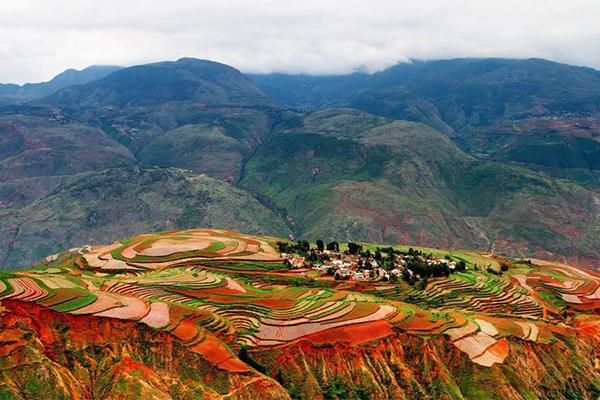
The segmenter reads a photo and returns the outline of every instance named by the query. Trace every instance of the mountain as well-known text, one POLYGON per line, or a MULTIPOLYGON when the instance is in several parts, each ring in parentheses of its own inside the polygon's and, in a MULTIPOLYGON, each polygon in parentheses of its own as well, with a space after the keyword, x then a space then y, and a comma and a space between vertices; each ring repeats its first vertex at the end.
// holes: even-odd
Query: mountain
POLYGON ((285 222, 245 192, 209 177, 182 170, 151 167, 127 166, 80 174, 51 193, 20 209, 5 211, 1 230, 4 237, 3 245, 0 249, 0 264, 12 268, 25 266, 50 253, 82 244, 116 240, 139 232, 189 228, 197 226, 230 227, 258 234, 272 233, 287 235, 289 231, 285 222))
POLYGON ((37 199, 50 193, 78 174, 123 165, 133 165, 136 161, 134 155, 124 146, 100 129, 82 123, 65 121, 59 110, 41 109, 25 113, 17 112, 0 113, 0 207, 18 208, 26 205, 37 199))
POLYGON ((156 165, 192 168, 232 182, 238 179, 239 173, 245 160, 267 135, 280 107, 277 102, 266 95, 237 70, 229 66, 211 61, 184 58, 173 62, 163 62, 125 68, 91 83, 66 88, 36 102, 43 107, 59 107, 69 119, 96 126, 130 149, 143 162, 156 165), (179 150, 184 147, 193 154, 182 154, 179 150), (201 155, 193 150, 204 149, 201 155))
POLYGON ((595 264, 600 257, 598 218, 600 214, 600 195, 575 184, 545 177, 525 169, 499 163, 477 160, 462 151, 445 136, 423 124, 390 120, 355 110, 339 109, 292 115, 280 125, 247 163, 240 185, 261 198, 268 198, 275 208, 283 210, 295 222, 298 236, 316 239, 320 237, 345 241, 372 241, 380 243, 409 243, 442 247, 487 249, 513 255, 535 254, 555 257, 559 254, 595 264))
POLYGON ((272 75, 256 75, 250 76, 258 86, 285 104, 295 107, 312 109, 326 107, 351 107, 390 118, 422 122, 446 134, 469 153, 481 158, 511 162, 556 176, 576 180, 595 187, 600 186, 600 122, 600 74, 595 70, 561 64, 539 59, 514 60, 510 59, 455 59, 434 61, 403 63, 372 75, 362 74, 324 77, 272 75))
MULTIPOLYGON (((247 158, 269 133, 272 125, 278 118, 280 107, 234 68, 209 61, 182 59, 177 61, 121 69, 99 80, 83 85, 70 86, 32 104, 5 108, 0 116, 0 212, 9 223, 3 225, 0 244, 2 259, 15 265, 23 265, 49 251, 56 251, 65 246, 71 246, 78 236, 99 240, 112 240, 116 237, 96 230, 84 219, 71 220, 74 236, 66 239, 49 230, 45 217, 39 220, 34 216, 58 205, 55 217, 59 222, 70 212, 60 204, 77 204, 76 199, 70 197, 69 185, 89 179, 100 185, 104 182, 117 203, 106 197, 94 207, 123 204, 125 192, 111 193, 110 184, 116 184, 114 177, 98 174, 105 169, 118 167, 127 170, 133 165, 150 167, 157 166, 182 168, 208 174, 230 183, 236 182, 247 158), (26 238, 21 222, 27 219, 36 221, 31 227, 36 233, 21 243, 26 246, 40 232, 47 240, 32 246, 27 259, 13 259, 9 256, 18 237, 17 228, 26 238)), ((218 188, 219 196, 210 198, 213 203, 236 208, 245 222, 211 216, 195 215, 189 218, 199 223, 235 226, 253 231, 268 214, 270 229, 280 224, 277 232, 287 234, 286 225, 249 195, 227 185, 218 188), (245 198, 239 204, 232 200, 241 196, 245 198)), ((108 219, 106 230, 114 235, 136 232, 125 229, 157 229, 169 226, 178 227, 186 223, 176 219, 190 206, 190 214, 200 210, 193 207, 207 200, 202 197, 204 192, 191 189, 174 205, 168 193, 159 195, 151 207, 158 206, 158 202, 166 201, 165 209, 150 208, 154 214, 168 212, 173 221, 147 219, 147 228, 137 225, 120 226, 120 219, 108 219)), ((172 180, 185 187, 190 186, 185 174, 173 174, 157 178, 168 189, 172 180)), ((139 191, 160 192, 159 188, 152 186, 153 180, 145 180, 139 191)), ((80 204, 85 209, 91 205, 80 204)))
MULTIPOLYGON (((575 162, 594 159, 594 146, 583 146, 595 132, 579 124, 578 133, 557 131, 538 140, 535 121, 567 126, 568 117, 495 117, 496 97, 484 94, 491 84, 513 102, 512 85, 502 84, 510 77, 531 82, 528 87, 540 87, 541 77, 556 76, 549 88, 527 89, 528 98, 577 97, 591 103, 585 79, 597 79, 592 70, 580 69, 563 85, 561 76, 572 67, 536 60, 452 60, 445 62, 403 64, 381 74, 309 78, 329 102, 354 102, 375 90, 396 90, 396 80, 420 95, 414 116, 430 115, 429 119, 410 121, 385 117, 355 109, 325 109, 312 112, 299 111, 274 100, 235 68, 209 61, 186 58, 121 69, 93 82, 67 87, 32 103, 0 109, 0 216, 11 224, 3 224, 0 243, 5 259, 15 263, 13 247, 22 239, 22 246, 37 248, 42 237, 51 247, 30 251, 26 261, 74 244, 78 236, 92 242, 116 239, 88 224, 84 218, 72 220, 69 228, 78 233, 65 242, 55 222, 68 217, 69 210, 55 204, 75 202, 68 193, 69 186, 97 178, 112 183, 114 179, 99 173, 105 170, 160 167, 165 171, 181 169, 225 182, 228 193, 257 206, 246 213, 248 219, 262 219, 265 212, 277 222, 275 233, 299 237, 373 241, 392 244, 406 243, 497 251, 510 255, 560 258, 580 265, 595 266, 599 259, 598 231, 599 203, 597 189, 592 183, 593 169, 558 164, 546 147, 555 139, 554 151, 575 162), (456 130, 442 108, 440 85, 446 85, 456 107, 466 107, 465 80, 472 80, 473 93, 488 98, 476 111, 494 126, 530 124, 529 133, 513 134, 515 147, 501 146, 493 157, 492 126, 470 123, 456 130), (480 134, 490 138, 478 152, 469 150, 469 140, 480 134), (39 214, 48 209, 57 209, 49 229, 39 214), (566 157, 565 145, 577 146, 579 156, 566 157), (504 159, 518 149, 524 162, 504 159), (533 68, 532 77, 518 75, 519 68, 533 68), (534 169, 532 148, 539 148, 534 169), (428 84, 437 76, 442 83, 428 84), (541 171, 541 162, 552 166, 541 171)), ((93 204, 121 205, 133 200, 120 192, 93 204)), ((134 234, 121 226, 119 219, 108 219, 106 230, 113 226, 115 235, 134 234)), ((159 192, 150 180, 144 180, 134 193, 159 192)), ((158 179, 188 185, 185 173, 158 179)), ((156 225, 131 225, 145 231, 180 225, 156 225)), ((308 99, 310 88, 289 94, 308 99)), ((595 119, 590 105, 586 118, 592 123, 595 119)), ((254 232, 257 227, 249 223, 240 227, 254 232)), ((293 78, 299 88, 304 77, 293 78)), ((185 202, 193 203, 193 190, 185 202)), ((172 214, 180 216, 180 203, 172 214)), ((279 74, 274 82, 286 80, 279 74)))
MULTIPOLYGON (((505 258, 498 255, 441 249, 378 248, 365 242, 362 249, 379 252, 381 266, 407 269, 419 259, 465 266, 463 270, 410 283, 402 279, 384 280, 374 268, 372 277, 335 280, 325 272, 307 268, 290 269, 275 246, 286 239, 249 235, 230 230, 197 229, 141 234, 111 244, 79 247, 48 257, 29 269, 0 273, 0 394, 3 398, 126 399, 338 399, 447 399, 451 400, 596 399, 600 394, 600 375, 597 356, 600 343, 600 276, 562 263, 505 258)), ((353 267, 374 261, 370 256, 345 254, 350 248, 342 245, 341 252, 329 252, 353 267)), ((333 261, 324 261, 326 268, 335 268, 333 261)), ((313 254, 324 255, 311 244, 313 254)))
POLYGON ((40 103, 65 107, 110 106, 149 106, 171 102, 188 101, 206 106, 227 105, 259 105, 270 106, 277 104, 261 91, 247 78, 234 68, 221 63, 190 58, 183 58, 176 61, 162 62, 125 68, 89 83, 65 88, 40 101, 40 103))
POLYGON ((132 162, 134 157, 129 150, 102 131, 91 126, 75 122, 65 123, 53 115, 41 117, 42 116, 12 114, 14 115, 0 115, 0 181, 34 177, 56 175, 67 175, 132 162))
POLYGON ((0 84, 0 105, 17 104, 25 103, 35 99, 47 96, 67 86, 83 84, 99 79, 121 68, 117 66, 93 65, 82 70, 70 69, 64 71, 56 76, 48 82, 34 83, 28 83, 23 85, 7 84, 0 84))

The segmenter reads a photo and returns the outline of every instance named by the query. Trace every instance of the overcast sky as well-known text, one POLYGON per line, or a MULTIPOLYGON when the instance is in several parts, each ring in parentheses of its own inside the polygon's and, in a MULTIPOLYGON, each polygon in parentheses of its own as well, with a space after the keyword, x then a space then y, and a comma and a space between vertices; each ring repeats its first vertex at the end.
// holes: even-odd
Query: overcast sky
POLYGON ((69 67, 82 68, 92 64, 132 65, 147 62, 176 59, 185 56, 210 59, 230 64, 245 72, 281 72, 321 74, 343 73, 359 70, 375 71, 411 58, 432 59, 455 57, 542 57, 569 63, 600 68, 600 0, 421 0, 417 1, 385 0, 356 1, 352 0, 274 0, 252 1, 235 0, 199 1, 173 0, 158 1, 142 0, 0 0, 0 82, 32 82, 46 80, 69 67))

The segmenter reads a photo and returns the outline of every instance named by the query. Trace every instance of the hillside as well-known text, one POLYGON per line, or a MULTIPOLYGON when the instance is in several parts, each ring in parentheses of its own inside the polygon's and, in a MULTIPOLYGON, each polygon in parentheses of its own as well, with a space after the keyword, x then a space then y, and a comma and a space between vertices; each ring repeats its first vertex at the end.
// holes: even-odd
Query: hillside
POLYGON ((478 161, 463 152, 443 135, 421 124, 389 120, 353 110, 328 110, 301 115, 295 114, 275 129, 274 133, 246 165, 240 185, 272 201, 276 208, 284 210, 295 223, 299 237, 371 241, 382 243, 409 243, 442 247, 492 249, 511 255, 565 256, 579 262, 596 264, 599 258, 598 221, 600 198, 596 193, 567 182, 546 178, 523 169, 495 163, 478 161))
POLYGON ((254 233, 270 233, 284 235, 289 233, 286 223, 245 192, 203 175, 177 169, 132 166, 105 170, 98 172, 81 174, 76 180, 63 186, 52 193, 20 209, 5 211, 1 230, 4 240, 0 249, 0 264, 8 268, 23 267, 51 253, 86 243, 100 243, 119 239, 141 231, 153 231, 186 228, 195 226, 232 227, 254 233))
POLYGON ((66 121, 60 110, 37 109, 31 110, 26 114, 10 112, 0 113, 0 208, 20 208, 52 192, 78 174, 118 166, 130 165, 136 162, 134 155, 124 146, 100 129, 86 124, 66 121))
MULTIPOLYGON (((107 168, 137 166, 135 170, 150 171, 155 166, 181 168, 208 175, 230 183, 236 182, 247 158, 269 133, 272 125, 278 118, 279 109, 275 102, 265 95, 237 70, 219 63, 190 59, 125 68, 88 84, 71 86, 33 104, 4 108, 0 116, 0 213, 7 222, 0 227, 0 266, 26 265, 47 252, 78 244, 81 237, 92 242, 113 240, 136 231, 188 226, 178 219, 188 207, 191 214, 204 207, 203 191, 189 188, 188 173, 172 173, 139 182, 131 182, 133 192, 121 187, 118 175, 99 172, 107 168), (87 221, 84 216, 70 217, 73 209, 91 210, 95 207, 105 210, 118 207, 127 219, 121 221, 114 215, 103 220, 101 229, 87 221), (88 205, 72 194, 73 185, 86 185, 86 180, 101 185, 110 196, 97 198, 88 205), (10 258, 11 249, 22 246, 33 246, 24 259, 10 258), (135 195, 147 194, 145 213, 123 206, 141 202, 135 195), (52 229, 69 220, 68 238, 52 229), (161 190, 185 190, 180 199, 161 190), (56 211, 51 222, 46 219, 50 205, 56 211), (27 218, 31 224, 20 227, 27 218), (115 193, 113 185, 122 188, 115 193)), ((206 185, 213 205, 209 214, 189 216, 197 223, 233 226, 255 232, 288 234, 286 224, 245 192, 211 180, 206 185), (221 215, 216 207, 230 208, 221 215)), ((128 182, 135 177, 123 176, 128 182)))
MULTIPOLYGON (((293 77, 294 87, 278 86, 280 91, 308 102, 310 93, 324 95, 314 107, 343 102, 349 104, 372 90, 419 89, 416 111, 427 111, 428 120, 401 114, 390 115, 419 121, 398 120, 351 109, 328 109, 310 113, 291 110, 266 94, 235 68, 207 60, 183 59, 124 68, 87 84, 70 86, 29 104, 0 109, 0 215, 7 223, 0 226, 0 259, 21 266, 50 251, 80 244, 79 237, 93 243, 115 239, 134 232, 182 226, 153 219, 155 211, 162 218, 159 200, 164 198, 183 207, 149 180, 133 184, 133 193, 157 193, 146 214, 135 214, 133 230, 126 230, 117 219, 108 218, 102 231, 82 218, 70 219, 68 206, 59 202, 72 201, 69 186, 98 178, 112 184, 113 179, 98 171, 158 167, 190 170, 184 174, 169 175, 167 187, 187 184, 186 174, 203 174, 229 184, 221 187, 233 197, 243 196, 252 207, 243 213, 247 222, 239 226, 231 218, 213 221, 249 231, 311 238, 360 239, 392 244, 413 243, 424 245, 501 251, 505 254, 556 258, 587 266, 598 266, 598 189, 593 185, 595 158, 595 118, 592 109, 582 108, 586 116, 567 114, 527 114, 528 104, 543 99, 545 104, 554 97, 591 100, 595 76, 590 70, 574 68, 537 60, 453 60, 442 62, 404 64, 375 75, 357 74, 341 77, 311 77, 307 86, 301 77, 293 77), (452 95, 453 108, 466 108, 467 86, 473 88, 473 112, 485 117, 486 124, 451 125, 434 96, 452 95), (503 91, 505 100, 520 109, 502 117, 496 110, 503 107, 494 91, 503 91), (8 255, 13 247, 37 248, 21 261, 8 255), (64 242, 57 221, 70 220, 72 236, 64 242), (49 227, 45 218, 37 216, 51 205, 57 210, 49 227), (521 96, 512 92, 530 80, 521 96), (275 222, 265 225, 263 215, 269 215, 275 222), (519 103, 516 99, 527 94, 529 100, 519 103), (48 248, 37 242, 47 237, 48 248), (16 230, 29 217, 21 233, 16 230)), ((139 200, 125 190, 93 204, 128 209, 127 202, 139 200)), ((273 85, 283 85, 288 77, 277 75, 273 85)), ((368 105, 387 97, 379 91, 368 105)), ((186 194, 186 205, 197 201, 186 194)))
MULTIPOLYGON (((338 281, 312 268, 288 269, 270 237, 251 236, 228 230, 195 229, 142 235, 108 245, 79 247, 50 257, 30 270, 0 273, 0 382, 0 394, 5 398, 36 398, 42 396, 67 399, 142 398, 263 399, 504 399, 596 399, 600 393, 600 374, 597 366, 600 341, 600 277, 560 263, 512 259, 472 252, 438 251, 450 260, 463 261, 466 269, 413 286, 403 280, 383 281, 379 278, 338 281), (484 264, 504 267, 483 269, 484 264)), ((382 249, 386 261, 415 251, 404 248, 382 249)), ((330 252, 334 256, 350 259, 350 254, 330 252)))
POLYGON ((404 63, 371 75, 363 74, 324 77, 288 76, 279 74, 251 76, 257 85, 283 103, 296 107, 311 109, 344 106, 391 118, 422 122, 448 135, 461 147, 475 156, 494 160, 514 162, 532 169, 560 177, 576 180, 595 187, 599 187, 600 119, 600 74, 595 70, 561 64, 539 59, 514 60, 508 59, 457 59, 404 63))

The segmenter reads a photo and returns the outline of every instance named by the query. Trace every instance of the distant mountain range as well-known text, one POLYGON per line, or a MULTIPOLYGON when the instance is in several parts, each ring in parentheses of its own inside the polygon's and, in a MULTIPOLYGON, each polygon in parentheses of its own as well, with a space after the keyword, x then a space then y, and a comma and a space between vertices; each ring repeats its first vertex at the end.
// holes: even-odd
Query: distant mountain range
POLYGON ((516 163, 535 170, 597 186, 600 182, 600 126, 597 119, 600 114, 600 72, 589 68, 575 67, 539 59, 514 60, 508 59, 456 59, 401 64, 372 75, 362 74, 322 77, 276 74, 251 76, 254 82, 268 94, 285 104, 304 110, 312 110, 330 107, 349 107, 390 118, 421 122, 451 137, 460 147, 477 157, 516 163))
POLYGON ((69 69, 61 73, 48 82, 34 83, 28 83, 23 85, 9 84, 0 84, 0 104, 18 104, 27 102, 42 97, 49 95, 67 86, 84 84, 101 78, 122 68, 115 66, 94 65, 82 70, 69 69))
POLYGON ((600 253, 600 72, 541 60, 463 59, 400 64, 379 73, 321 77, 275 74, 246 76, 230 66, 209 61, 186 58, 180 60, 129 67, 90 67, 93 72, 65 72, 48 83, 22 86, 22 95, 7 94, 14 85, 0 85, 0 97, 6 105, 0 110, 0 265, 7 267, 28 265, 36 259, 71 246, 115 240, 138 232, 198 226, 220 226, 249 232, 300 237, 469 248, 522 256, 559 257, 587 266, 599 265, 600 253))

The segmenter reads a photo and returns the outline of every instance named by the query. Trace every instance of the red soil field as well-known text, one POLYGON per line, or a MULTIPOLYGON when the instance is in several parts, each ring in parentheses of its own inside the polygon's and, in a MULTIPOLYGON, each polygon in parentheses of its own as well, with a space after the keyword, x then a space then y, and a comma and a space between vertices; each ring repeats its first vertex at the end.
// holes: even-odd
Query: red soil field
POLYGON ((263 305, 272 308, 277 308, 281 309, 290 308, 294 306, 295 302, 294 300, 288 300, 266 299, 260 299, 253 302, 256 304, 261 305, 263 305))
POLYGON ((171 331, 171 333, 181 340, 187 341, 191 340, 197 336, 199 331, 198 323, 195 318, 185 318, 178 324, 176 328, 171 331))
POLYGON ((394 334, 394 330, 389 322, 381 320, 377 321, 334 328, 304 337, 298 340, 301 341, 306 340, 312 343, 321 344, 330 343, 347 342, 353 344, 359 344, 388 336, 394 334))
POLYGON ((379 309, 378 305, 374 303, 355 303, 353 309, 347 314, 337 318, 329 320, 329 319, 322 321, 325 323, 339 322, 344 321, 348 321, 359 318, 365 317, 375 312, 379 309))
POLYGON ((432 331, 437 329, 441 327, 447 323, 447 320, 439 319, 433 322, 430 320, 431 316, 425 313, 418 311, 414 316, 407 321, 399 324, 398 325, 401 329, 409 331, 432 331))
POLYGON ((486 350, 501 359, 504 360, 508 354, 509 348, 509 344, 507 340, 508 339, 502 338, 495 343, 486 350))
POLYGON ((250 367, 245 364, 233 355, 222 341, 208 332, 206 332, 206 337, 202 342, 190 348, 190 350, 199 354, 200 354, 208 361, 222 369, 232 372, 247 372, 251 370, 250 367))

